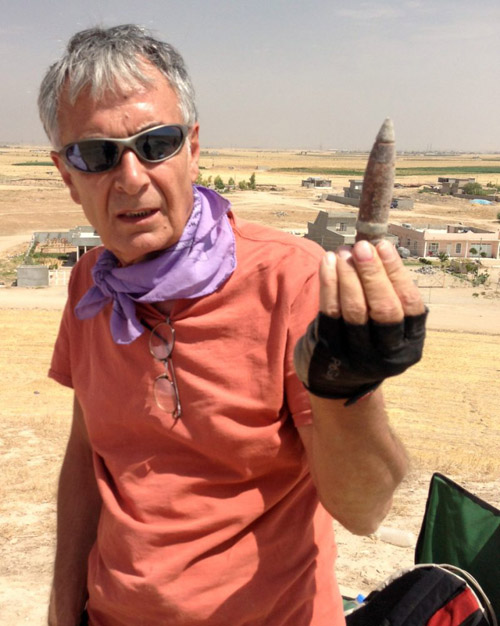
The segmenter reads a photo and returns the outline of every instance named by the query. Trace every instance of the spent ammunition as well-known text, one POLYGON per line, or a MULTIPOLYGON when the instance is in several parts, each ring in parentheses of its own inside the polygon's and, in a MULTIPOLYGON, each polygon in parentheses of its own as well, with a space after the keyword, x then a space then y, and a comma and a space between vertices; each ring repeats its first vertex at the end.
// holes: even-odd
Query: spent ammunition
POLYGON ((395 164, 395 140, 393 122, 388 117, 384 122, 377 136, 369 157, 364 177, 358 217, 356 225, 356 241, 367 240, 375 245, 382 240, 387 232, 387 226, 393 191, 395 164))

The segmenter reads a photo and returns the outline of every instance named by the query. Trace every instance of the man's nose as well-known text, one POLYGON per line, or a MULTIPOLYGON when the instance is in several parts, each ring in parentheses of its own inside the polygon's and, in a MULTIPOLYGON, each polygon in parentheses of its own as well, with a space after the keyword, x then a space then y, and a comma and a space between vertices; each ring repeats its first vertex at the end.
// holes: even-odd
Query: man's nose
POLYGON ((115 169, 115 187, 118 191, 130 195, 134 195, 140 192, 143 188, 149 184, 150 181, 146 163, 145 165, 132 150, 126 149, 123 154, 120 161, 115 169))

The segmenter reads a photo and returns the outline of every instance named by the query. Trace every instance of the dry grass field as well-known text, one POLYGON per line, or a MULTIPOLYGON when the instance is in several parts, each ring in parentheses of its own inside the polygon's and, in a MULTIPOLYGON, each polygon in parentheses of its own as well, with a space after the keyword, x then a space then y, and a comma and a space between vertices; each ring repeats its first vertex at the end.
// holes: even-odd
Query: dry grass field
MULTIPOLYGON (((417 533, 421 521, 429 479, 433 471, 443 472, 500 507, 500 384, 500 293, 494 280, 475 298, 472 288, 421 288, 431 311, 424 360, 404 375, 384 384, 388 409, 394 427, 406 443, 411 459, 411 472, 396 496, 396 500, 386 524, 417 533)), ((53 549, 56 480, 68 430, 72 393, 45 378, 63 304, 59 291, 50 299, 50 290, 28 290, 0 288, 0 388, 2 428, 0 437, 2 482, 0 504, 0 540, 3 557, 0 569, 0 626, 27 623, 36 626, 44 623, 53 549)), ((311 175, 281 170, 287 167, 307 167, 364 168, 366 155, 338 155, 222 150, 205 152, 202 158, 203 176, 246 179, 255 171, 258 190, 230 193, 236 214, 280 228, 303 229, 324 204, 319 201, 319 191, 300 188, 300 180, 311 175)), ((48 154, 41 149, 5 147, 0 148, 0 263, 25 248, 33 230, 70 228, 85 223, 78 207, 73 205, 50 165, 13 165, 22 162, 48 161, 48 154)), ((388 574, 412 562, 412 549, 393 547, 374 538, 354 538, 338 528, 339 553, 338 577, 342 585, 362 592, 377 584, 388 574)), ((498 206, 477 208, 464 201, 420 193, 410 188, 401 191, 415 196, 415 211, 398 214, 396 220, 441 223, 459 220, 495 229, 498 206)), ((411 161, 411 167, 492 164, 496 161, 484 158, 406 159, 397 166, 411 161)), ((397 179, 404 183, 432 183, 436 177, 426 174, 397 179)), ((333 189, 340 191, 352 175, 331 176, 333 189)), ((475 176, 482 182, 495 181, 495 174, 475 176)), ((500 261, 491 263, 491 275, 497 278, 500 261)))

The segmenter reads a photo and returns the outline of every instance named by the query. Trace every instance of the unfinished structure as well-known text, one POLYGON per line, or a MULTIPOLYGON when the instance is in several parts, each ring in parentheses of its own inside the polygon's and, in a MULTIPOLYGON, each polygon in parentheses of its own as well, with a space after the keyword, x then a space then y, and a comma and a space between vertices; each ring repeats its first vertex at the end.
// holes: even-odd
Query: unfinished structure
POLYGON ((331 188, 331 179, 326 179, 318 177, 308 177, 307 179, 303 179, 301 186, 309 188, 331 188))
MULTIPOLYGON (((344 195, 329 194, 324 196, 322 199, 356 207, 360 207, 360 202, 363 186, 363 180, 355 179, 349 179, 349 187, 344 187, 344 195)), ((390 207, 403 210, 409 210, 413 209, 414 203, 413 199, 405 197, 393 197, 390 207)))

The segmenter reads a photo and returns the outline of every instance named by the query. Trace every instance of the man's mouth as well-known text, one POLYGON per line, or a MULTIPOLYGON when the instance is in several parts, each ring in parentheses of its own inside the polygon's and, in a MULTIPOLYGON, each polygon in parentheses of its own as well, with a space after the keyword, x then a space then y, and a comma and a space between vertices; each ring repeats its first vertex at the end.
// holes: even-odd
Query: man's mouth
POLYGON ((157 209, 143 209, 145 210, 130 211, 120 214, 119 217, 121 219, 132 219, 134 220, 147 218, 157 212, 157 209))

